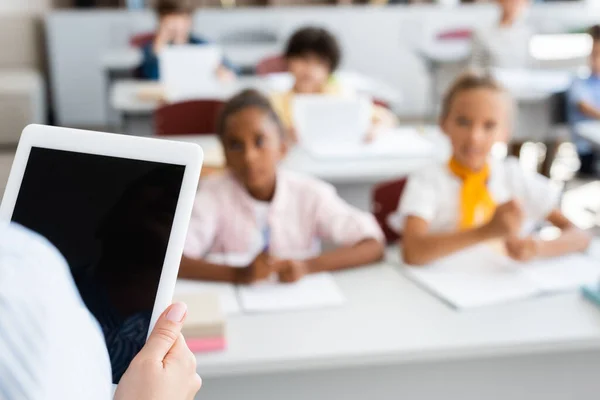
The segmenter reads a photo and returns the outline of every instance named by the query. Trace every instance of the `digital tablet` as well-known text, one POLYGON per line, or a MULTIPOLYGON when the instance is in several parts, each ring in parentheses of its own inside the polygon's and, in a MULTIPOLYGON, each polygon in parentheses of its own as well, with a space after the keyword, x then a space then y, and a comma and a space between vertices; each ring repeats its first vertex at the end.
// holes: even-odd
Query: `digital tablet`
POLYGON ((60 250, 68 263, 81 298, 102 327, 111 361, 113 383, 117 384, 132 359, 142 347, 157 318, 171 302, 200 173, 203 155, 200 147, 193 144, 37 125, 30 125, 24 131, 20 140, 0 210, 0 222, 13 221, 43 235, 60 250))

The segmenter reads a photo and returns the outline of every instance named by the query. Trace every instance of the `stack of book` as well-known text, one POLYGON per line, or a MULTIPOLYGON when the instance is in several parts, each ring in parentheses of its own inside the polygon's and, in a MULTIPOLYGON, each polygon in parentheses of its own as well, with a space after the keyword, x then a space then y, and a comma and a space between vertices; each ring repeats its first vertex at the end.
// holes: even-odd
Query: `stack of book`
POLYGON ((206 293, 192 293, 177 295, 174 301, 180 301, 186 303, 188 307, 187 316, 182 331, 189 348, 195 353, 208 352, 224 350, 226 347, 226 340, 225 336, 226 328, 226 319, 217 294, 205 292, 206 293))

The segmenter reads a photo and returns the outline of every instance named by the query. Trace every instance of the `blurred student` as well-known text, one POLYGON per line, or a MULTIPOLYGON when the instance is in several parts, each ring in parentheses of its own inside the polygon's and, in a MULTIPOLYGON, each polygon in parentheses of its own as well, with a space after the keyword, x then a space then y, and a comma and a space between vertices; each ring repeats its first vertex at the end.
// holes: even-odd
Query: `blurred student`
POLYGON ((490 27, 478 30, 474 33, 472 47, 472 51, 470 63, 472 67, 485 68, 526 68, 530 66, 531 60, 529 49, 529 43, 533 33, 532 29, 527 24, 524 17, 529 0, 496 0, 501 10, 501 17, 498 23, 490 27))
POLYGON ((591 75, 585 78, 577 78, 573 83, 568 94, 568 115, 574 142, 581 162, 580 174, 584 175, 593 176, 598 175, 597 164, 599 160, 598 152, 594 150, 592 144, 588 141, 580 136, 577 131, 577 124, 584 121, 600 121, 600 24, 590 28, 589 33, 593 40, 593 46, 589 61, 591 75))
MULTIPOLYGON (((192 7, 187 4, 187 0, 158 0, 156 7, 158 18, 159 27, 153 42, 147 44, 143 49, 143 60, 141 66, 141 72, 144 79, 158 80, 160 75, 158 55, 160 54, 161 50, 170 45, 183 45, 187 44, 202 45, 210 44, 210 42, 202 38, 192 34, 192 7)), ((215 73, 218 80, 225 81, 230 81, 236 79, 235 67, 228 61, 224 59, 222 65, 218 67, 215 73)))
POLYGON ((218 123, 218 132, 224 148, 229 172, 224 175, 207 179, 202 182, 194 207, 180 271, 180 278, 249 283, 265 279, 276 273, 281 282, 295 282, 310 273, 343 269, 375 262, 382 258, 384 249, 382 232, 372 216, 349 205, 338 196, 334 188, 327 183, 278 168, 278 164, 287 151, 282 126, 268 99, 255 91, 248 90, 237 95, 225 105, 218 123), (207 261, 208 254, 247 255, 254 259, 246 268, 236 268, 230 265, 216 265, 207 261), (340 247, 321 254, 321 240, 332 242, 340 247))
MULTIPOLYGON (((335 37, 325 29, 314 27, 305 27, 295 32, 288 41, 285 52, 285 57, 288 70, 293 77, 294 81, 292 89, 286 92, 275 93, 271 97, 272 104, 283 123, 286 130, 287 139, 293 142, 297 141, 294 126, 292 106, 294 95, 305 94, 318 94, 340 96, 352 96, 356 95, 351 89, 342 87, 333 75, 339 66, 341 59, 341 50, 335 37)), ((384 107, 373 105, 372 129, 367 137, 372 137, 378 130, 392 127, 397 123, 394 115, 384 107)))
POLYGON ((559 193, 548 179, 536 173, 524 171, 516 159, 496 160, 490 157, 492 146, 499 141, 506 141, 510 135, 514 105, 508 93, 491 77, 469 72, 459 78, 450 89, 443 102, 440 125, 452 144, 452 156, 448 163, 431 166, 410 177, 397 212, 390 221, 402 228, 404 260, 410 265, 423 265, 471 246, 493 240, 503 240, 508 256, 519 261, 527 261, 537 258, 551 257, 586 249, 591 238, 571 223, 558 208, 559 193), (562 234, 556 240, 542 241, 532 233, 535 224, 546 220, 560 229, 562 234))

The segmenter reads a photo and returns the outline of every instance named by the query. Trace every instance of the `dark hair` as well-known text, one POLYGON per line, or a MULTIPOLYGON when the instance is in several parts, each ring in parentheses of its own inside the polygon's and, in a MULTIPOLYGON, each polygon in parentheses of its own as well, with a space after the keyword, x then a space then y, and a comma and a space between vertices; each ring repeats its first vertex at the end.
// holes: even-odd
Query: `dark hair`
POLYGON ((336 39, 330 32, 325 29, 316 27, 305 27, 295 32, 288 41, 285 53, 285 58, 301 57, 311 53, 316 55, 324 60, 328 63, 331 72, 336 70, 341 60, 341 51, 338 43, 336 39))
POLYGON ((158 0, 155 7, 156 12, 160 18, 164 17, 168 15, 177 14, 191 14, 193 9, 188 0, 158 0))
POLYGON ((588 34, 593 38, 591 39, 595 42, 600 42, 600 25, 594 25, 588 29, 588 34))
POLYGON ((475 70, 468 70, 459 76, 454 82, 448 90, 445 95, 442 102, 441 117, 443 119, 447 117, 450 112, 453 102, 457 95, 465 91, 477 89, 487 89, 505 94, 510 98, 505 88, 491 75, 489 73, 475 70))
POLYGON ((254 107, 263 111, 275 122, 282 137, 284 136, 284 128, 280 118, 279 117, 271 104, 268 98, 258 91, 253 89, 246 89, 229 99, 220 111, 217 121, 217 134, 222 137, 224 134, 227 121, 231 116, 247 108, 254 107))

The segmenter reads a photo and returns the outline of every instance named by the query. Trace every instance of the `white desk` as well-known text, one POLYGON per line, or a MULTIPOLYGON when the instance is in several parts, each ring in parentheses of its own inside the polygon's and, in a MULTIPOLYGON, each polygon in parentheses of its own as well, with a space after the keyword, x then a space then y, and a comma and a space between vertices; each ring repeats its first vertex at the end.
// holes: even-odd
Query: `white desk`
MULTIPOLYGON (((374 186, 380 182, 403 177, 438 160, 448 159, 450 150, 449 141, 435 128, 427 127, 425 135, 436 143, 436 154, 430 157, 369 158, 328 161, 314 158, 302 148, 298 147, 293 148, 282 163, 282 167, 316 177, 333 184, 341 197, 351 204, 365 211, 370 211, 370 195, 374 186)), ((186 135, 184 136, 166 136, 165 139, 185 141, 198 144, 203 148, 206 158, 205 165, 215 167, 222 166, 224 162, 221 145, 216 135, 186 135)))
POLYGON ((446 63, 457 63, 466 61, 470 55, 472 47, 471 39, 459 39, 455 40, 435 41, 426 43, 419 48, 419 52, 426 60, 426 61, 440 65, 446 63))
MULTIPOLYGON (((113 82, 110 92, 110 104, 111 108, 121 113, 138 114, 151 114, 160 104, 159 99, 145 100, 140 97, 140 93, 147 91, 160 91, 160 84, 156 82, 141 80, 126 79, 113 82)), ((265 92, 289 90, 293 83, 291 75, 286 73, 268 75, 264 77, 254 76, 241 76, 234 82, 222 85, 222 92, 191 97, 206 97, 226 99, 244 88, 254 88, 265 92)), ((353 72, 343 71, 337 75, 342 85, 351 87, 358 91, 372 96, 380 100, 388 102, 391 106, 395 106, 401 101, 402 97, 398 91, 392 89, 383 82, 353 72)))
POLYGON ((576 126, 577 132, 583 137, 591 142, 596 146, 600 148, 600 122, 596 121, 588 121, 580 123, 576 126))
POLYGON ((544 142, 550 145, 561 132, 557 130, 551 117, 555 107, 553 95, 567 91, 573 81, 574 71, 569 69, 561 70, 526 69, 504 69, 496 68, 491 71, 494 76, 511 94, 518 104, 518 110, 515 131, 512 139, 516 141, 530 140, 544 142))
MULTIPOLYGON (((119 80, 113 84, 110 94, 110 107, 122 114, 145 115, 151 115, 164 101, 164 91, 161 84, 155 81, 126 79, 127 80, 119 80)), ((191 94, 181 96, 170 100, 175 101, 181 101, 190 98, 198 99, 205 98, 226 100, 241 90, 248 88, 253 88, 267 92, 275 89, 270 80, 266 80, 259 77, 251 76, 238 77, 236 81, 222 84, 218 92, 206 93, 192 96, 191 94)))
POLYGON ((205 382, 199 398, 209 400, 232 399, 329 399, 410 399, 429 400, 450 399, 473 400, 554 400, 594 398, 600 387, 597 377, 600 370, 600 311, 575 293, 533 299, 521 302, 461 312, 453 310, 402 276, 392 264, 384 264, 336 273, 335 278, 348 300, 344 307, 302 312, 235 316, 228 320, 228 351, 197 356, 198 370, 205 382))
POLYGON ((571 85, 573 78, 573 71, 569 70, 552 70, 530 69, 503 69, 497 68, 492 71, 494 76, 515 98, 518 102, 536 102, 545 100, 554 94, 567 91, 571 85))
POLYGON ((116 48, 108 50, 102 55, 101 62, 101 66, 106 70, 132 70, 141 64, 143 55, 140 49, 132 47, 127 47, 123 48, 116 48))

